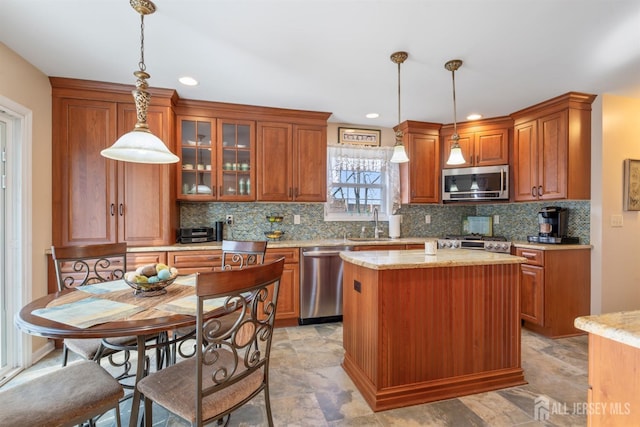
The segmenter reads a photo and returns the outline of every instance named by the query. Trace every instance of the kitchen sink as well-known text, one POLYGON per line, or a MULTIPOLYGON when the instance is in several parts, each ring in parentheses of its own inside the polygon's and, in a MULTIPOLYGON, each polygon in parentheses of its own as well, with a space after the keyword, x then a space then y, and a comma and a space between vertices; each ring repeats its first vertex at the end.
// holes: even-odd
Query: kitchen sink
POLYGON ((347 240, 352 241, 388 241, 392 240, 391 238, 387 237, 381 237, 377 238, 371 237, 348 237, 347 240))

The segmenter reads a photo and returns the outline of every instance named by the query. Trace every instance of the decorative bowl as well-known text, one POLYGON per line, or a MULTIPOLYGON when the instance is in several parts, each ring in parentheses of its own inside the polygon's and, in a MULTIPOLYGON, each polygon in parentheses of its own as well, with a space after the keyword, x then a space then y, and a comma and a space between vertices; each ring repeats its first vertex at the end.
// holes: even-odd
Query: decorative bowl
POLYGON ((268 231, 264 232, 265 236, 269 239, 273 240, 277 240, 281 239, 285 232, 281 230, 270 230, 272 231, 268 231))
POLYGON ((273 215, 267 215, 266 218, 269 222, 282 222, 283 218, 282 216, 275 215, 271 214, 273 215))
POLYGON ((135 271, 126 273, 123 279, 130 287, 134 289, 134 295, 143 296, 153 296, 165 294, 167 292, 165 288, 174 282, 178 275, 178 270, 175 268, 171 268, 163 264, 156 269, 157 264, 148 264, 137 268, 135 271))
POLYGON ((177 276, 166 280, 160 281, 153 283, 143 283, 131 282, 125 279, 124 280, 130 287, 134 289, 134 295, 147 297, 150 296, 156 296, 165 294, 167 292, 165 288, 170 285, 174 282, 177 276))

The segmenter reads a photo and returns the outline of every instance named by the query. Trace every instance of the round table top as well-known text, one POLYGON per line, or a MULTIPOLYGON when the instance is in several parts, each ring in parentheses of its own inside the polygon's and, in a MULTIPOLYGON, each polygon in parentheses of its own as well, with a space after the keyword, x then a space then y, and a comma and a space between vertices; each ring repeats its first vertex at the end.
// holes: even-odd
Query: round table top
MULTIPOLYGON (((16 316, 15 325, 25 332, 34 335, 57 339, 66 338, 103 338, 138 335, 149 335, 172 329, 196 325, 196 316, 155 309, 164 303, 195 294, 194 286, 179 285, 175 284, 166 288, 167 294, 150 297, 135 296, 132 289, 118 291, 100 294, 93 294, 74 289, 66 290, 45 296, 37 299, 24 306, 16 316), (124 319, 107 321, 87 328, 76 327, 33 314, 35 310, 54 307, 72 303, 91 297, 101 298, 135 305, 144 309, 124 319)), ((218 309, 207 313, 207 317, 214 317, 218 309)))

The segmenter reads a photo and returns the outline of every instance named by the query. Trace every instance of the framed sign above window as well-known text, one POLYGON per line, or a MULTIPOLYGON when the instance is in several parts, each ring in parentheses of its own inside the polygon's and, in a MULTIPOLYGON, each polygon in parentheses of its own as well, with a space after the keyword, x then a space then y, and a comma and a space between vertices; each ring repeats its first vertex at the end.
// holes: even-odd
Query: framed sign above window
POLYGON ((381 146, 381 130, 349 128, 339 127, 338 130, 338 142, 341 144, 346 144, 370 146, 381 146))
POLYGON ((624 159, 624 183, 623 187, 624 193, 623 209, 627 211, 640 211, 640 160, 628 159, 624 159))

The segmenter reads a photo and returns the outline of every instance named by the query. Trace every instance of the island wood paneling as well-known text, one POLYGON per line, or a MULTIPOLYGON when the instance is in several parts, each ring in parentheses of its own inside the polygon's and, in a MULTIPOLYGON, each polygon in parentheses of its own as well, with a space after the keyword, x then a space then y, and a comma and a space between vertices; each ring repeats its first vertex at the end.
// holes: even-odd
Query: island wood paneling
POLYGON ((371 407, 377 411, 517 385, 525 383, 520 361, 519 264, 513 264, 434 268, 387 270, 372 270, 346 262, 344 272, 343 336, 345 352, 344 367, 371 407), (354 289, 354 281, 360 282, 360 292, 354 289))

